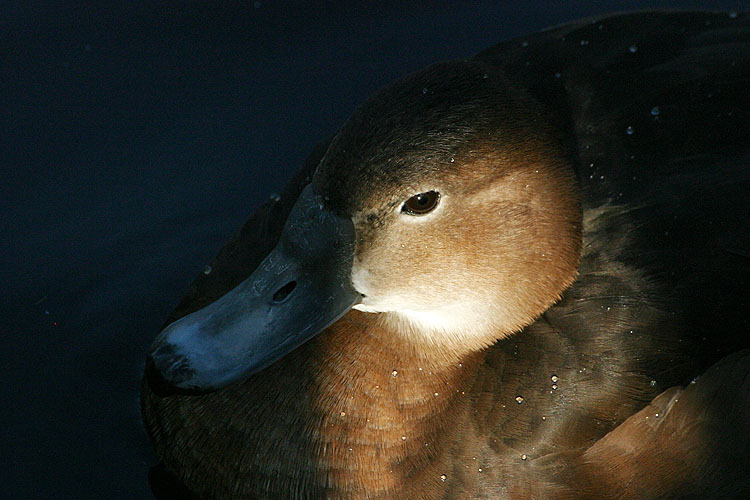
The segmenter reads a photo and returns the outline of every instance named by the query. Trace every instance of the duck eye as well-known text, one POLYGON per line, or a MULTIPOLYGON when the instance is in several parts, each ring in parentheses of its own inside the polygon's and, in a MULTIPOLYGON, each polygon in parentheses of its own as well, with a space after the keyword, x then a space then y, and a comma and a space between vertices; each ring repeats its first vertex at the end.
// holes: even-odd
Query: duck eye
POLYGON ((423 215, 430 212, 438 205, 440 198, 440 194, 436 191, 430 191, 422 193, 413 196, 406 201, 402 207, 402 211, 410 215, 423 215))

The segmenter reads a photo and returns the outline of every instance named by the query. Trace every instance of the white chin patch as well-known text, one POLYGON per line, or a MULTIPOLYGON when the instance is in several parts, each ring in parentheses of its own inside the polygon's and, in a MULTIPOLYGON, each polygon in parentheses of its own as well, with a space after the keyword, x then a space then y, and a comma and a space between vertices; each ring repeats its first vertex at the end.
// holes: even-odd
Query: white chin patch
POLYGON ((400 308, 394 304, 380 304, 376 305, 360 304, 353 307, 361 311, 371 313, 383 313, 382 320, 404 336, 430 342, 434 344, 441 345, 464 341, 472 337, 484 337, 491 328, 487 315, 487 311, 477 312, 471 304, 452 304, 429 310, 417 310, 403 308, 403 301, 400 308))
POLYGON ((368 313, 383 313, 381 319, 404 336, 439 344, 460 342, 468 337, 482 337, 492 330, 491 315, 484 304, 470 301, 440 305, 415 303, 409 296, 379 296, 370 285, 370 274, 355 257, 352 270, 352 282, 356 290, 364 295, 361 303, 353 306, 353 309, 368 313))
POLYGON ((470 331, 477 323, 477 315, 471 313, 471 306, 455 304, 431 310, 419 310, 403 309, 394 311, 401 323, 408 323, 410 333, 419 332, 440 343, 444 340, 456 340, 470 331))
POLYGON ((352 308, 360 311, 370 313, 374 313, 381 312, 381 311, 374 307, 363 304, 357 304, 352 307, 352 308))

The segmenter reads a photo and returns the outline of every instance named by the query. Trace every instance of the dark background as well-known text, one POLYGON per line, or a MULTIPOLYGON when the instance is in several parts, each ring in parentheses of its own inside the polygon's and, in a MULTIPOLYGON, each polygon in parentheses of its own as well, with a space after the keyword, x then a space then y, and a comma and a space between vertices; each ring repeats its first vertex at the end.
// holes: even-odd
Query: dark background
POLYGON ((156 461, 140 422, 138 388, 147 346, 184 290, 242 221, 274 191, 278 192, 315 143, 334 133, 357 105, 390 80, 440 60, 467 57, 499 41, 574 19, 612 11, 657 8, 747 10, 747 1, 555 1, 509 2, 446 1, 426 3, 381 1, 358 7, 351 2, 236 1, 232 2, 5 0, 0 4, 0 430, 0 499, 150 499, 146 473, 156 461))

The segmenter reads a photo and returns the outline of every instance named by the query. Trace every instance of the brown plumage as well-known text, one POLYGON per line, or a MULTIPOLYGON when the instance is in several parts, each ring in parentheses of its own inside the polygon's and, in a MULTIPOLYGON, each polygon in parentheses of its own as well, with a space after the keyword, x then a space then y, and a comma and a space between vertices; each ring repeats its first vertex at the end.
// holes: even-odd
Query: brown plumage
POLYGON ((580 22, 498 45, 467 61, 440 64, 395 82, 361 107, 333 140, 318 147, 278 200, 265 204, 211 263, 213 273, 199 277, 170 320, 207 306, 249 276, 276 243, 295 199, 310 181, 330 212, 352 219, 357 236, 351 277, 366 312, 352 311, 311 340, 263 370, 238 383, 202 395, 157 394, 143 383, 143 420, 166 468, 200 498, 301 499, 388 499, 529 498, 552 499, 739 498, 750 494, 750 357, 746 311, 749 292, 750 132, 750 27, 747 17, 700 13, 638 13, 580 22), (404 215, 399 208, 411 195, 431 190, 441 192, 439 208, 423 219, 404 215))

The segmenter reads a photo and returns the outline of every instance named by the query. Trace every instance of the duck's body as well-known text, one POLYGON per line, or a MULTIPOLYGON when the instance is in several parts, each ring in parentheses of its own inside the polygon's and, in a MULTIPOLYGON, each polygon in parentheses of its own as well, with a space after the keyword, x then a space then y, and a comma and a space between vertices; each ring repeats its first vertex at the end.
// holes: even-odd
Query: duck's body
MULTIPOLYGON (((211 264, 213 272, 198 279, 171 319, 177 319, 219 298, 251 274, 276 243, 292 206, 310 180, 333 212, 353 216, 358 237, 351 279, 363 303, 299 348, 245 380, 207 394, 158 396, 144 383, 144 420, 164 465, 201 498, 303 499, 614 498, 737 498, 750 492, 744 473, 750 465, 750 353, 727 358, 682 393, 673 388, 643 408, 667 388, 688 383, 726 355, 748 346, 747 304, 750 299, 750 140, 750 83, 750 25, 743 15, 642 13, 579 23, 496 46, 468 62, 442 64, 398 82, 360 110, 334 141, 316 150, 279 199, 264 206, 211 264), (388 213, 371 208, 406 184, 417 192, 430 189, 440 183, 442 211, 454 210, 433 241, 389 253, 400 236, 388 213), (421 295, 440 304, 452 291, 487 305, 488 314, 463 332, 442 314, 470 315, 452 305, 422 309, 421 295), (455 202, 463 198, 507 215, 501 233, 478 226, 462 236, 460 226, 475 223, 455 202), (502 299, 494 303, 481 266, 492 254, 504 252, 508 270, 487 281, 504 284, 502 299), (499 112, 478 111, 476 132, 467 133, 452 111, 470 116, 484 100, 500 99, 499 112), (443 276, 467 264, 481 270, 451 287, 438 286, 443 276), (451 164, 426 181, 409 169, 424 161, 451 164), (496 122, 501 148, 486 152, 487 136, 496 122), (491 198, 469 198, 491 184, 491 198), (485 175, 495 161, 502 165, 502 173, 485 175), (529 216, 536 225, 527 235, 523 226, 529 216), (422 287, 416 299, 402 291, 422 287), (497 99, 492 85, 509 90, 497 99), (476 102, 462 98, 477 89, 476 102)), ((424 231, 430 216, 405 220, 414 233, 424 231)))

